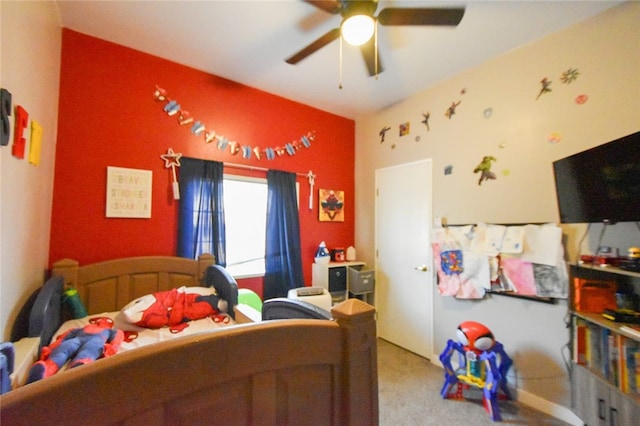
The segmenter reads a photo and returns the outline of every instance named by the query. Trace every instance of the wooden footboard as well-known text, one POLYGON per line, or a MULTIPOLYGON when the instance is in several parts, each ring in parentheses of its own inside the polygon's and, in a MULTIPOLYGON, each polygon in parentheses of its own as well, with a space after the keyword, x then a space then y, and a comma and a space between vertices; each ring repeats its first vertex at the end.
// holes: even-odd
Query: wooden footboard
POLYGON ((25 386, 0 397, 0 423, 10 425, 59 424, 191 424, 272 425, 378 425, 378 403, 376 333, 373 307, 357 299, 349 299, 331 310, 335 321, 315 320, 278 320, 242 325, 207 333, 183 337, 103 359, 25 386))

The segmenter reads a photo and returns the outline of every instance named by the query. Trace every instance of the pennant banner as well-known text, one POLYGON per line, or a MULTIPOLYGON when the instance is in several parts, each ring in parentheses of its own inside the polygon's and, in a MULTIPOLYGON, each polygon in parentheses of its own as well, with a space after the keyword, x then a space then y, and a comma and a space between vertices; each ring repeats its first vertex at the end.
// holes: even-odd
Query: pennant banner
POLYGON ((194 135, 202 138, 205 143, 209 144, 213 144, 221 151, 229 150, 232 155, 241 154, 243 158, 249 159, 253 156, 260 161, 264 156, 268 161, 285 155, 292 156, 302 148, 309 148, 315 139, 315 132, 311 131, 301 137, 297 140, 286 142, 279 146, 263 148, 240 144, 236 141, 232 141, 223 135, 217 134, 215 130, 209 128, 202 122, 194 118, 190 112, 182 109, 181 105, 175 100, 170 98, 165 90, 156 86, 154 93, 154 97, 156 101, 164 103, 163 109, 168 116, 177 118, 178 125, 187 126, 194 135))

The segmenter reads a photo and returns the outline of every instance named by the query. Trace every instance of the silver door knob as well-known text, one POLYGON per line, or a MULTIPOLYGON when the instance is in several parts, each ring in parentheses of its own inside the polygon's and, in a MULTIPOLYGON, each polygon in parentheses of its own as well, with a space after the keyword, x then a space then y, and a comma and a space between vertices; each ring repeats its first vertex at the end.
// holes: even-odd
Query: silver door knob
POLYGON ((428 267, 425 265, 420 265, 422 266, 417 266, 413 268, 418 271, 426 272, 428 271, 428 267))

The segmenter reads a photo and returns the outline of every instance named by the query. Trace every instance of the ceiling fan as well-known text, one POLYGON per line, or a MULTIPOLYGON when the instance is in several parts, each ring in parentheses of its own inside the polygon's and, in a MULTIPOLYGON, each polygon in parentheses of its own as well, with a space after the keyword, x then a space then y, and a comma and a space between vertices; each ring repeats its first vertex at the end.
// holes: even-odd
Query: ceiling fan
POLYGON ((465 11, 464 7, 458 8, 398 8, 390 7, 383 9, 374 17, 378 4, 377 0, 302 0, 330 14, 341 15, 342 21, 340 26, 329 31, 307 46, 287 59, 286 62, 290 64, 296 64, 341 36, 349 43, 359 46, 371 77, 383 71, 378 57, 377 46, 377 24, 385 26, 419 26, 426 25, 449 26, 457 26, 461 21, 465 11), (351 30, 351 25, 359 25, 358 30, 362 36, 360 40, 350 41, 349 35, 351 30))

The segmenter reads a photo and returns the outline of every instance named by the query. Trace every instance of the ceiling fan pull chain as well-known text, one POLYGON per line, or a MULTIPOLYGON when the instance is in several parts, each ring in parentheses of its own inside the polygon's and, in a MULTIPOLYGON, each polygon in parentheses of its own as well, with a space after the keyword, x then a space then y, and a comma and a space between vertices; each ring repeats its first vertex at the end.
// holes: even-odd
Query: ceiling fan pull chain
POLYGON ((339 87, 340 91, 343 87, 342 85, 343 71, 343 39, 341 35, 339 43, 339 87))
POLYGON ((375 19, 374 32, 374 48, 375 68, 375 79, 378 80, 378 27, 378 21, 379 20, 375 19))

